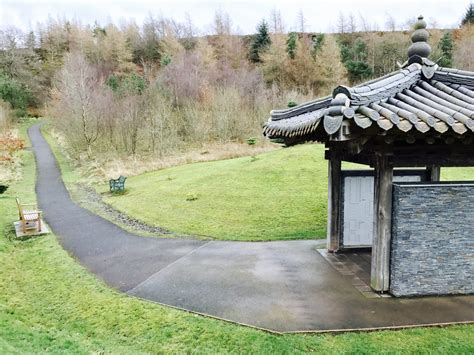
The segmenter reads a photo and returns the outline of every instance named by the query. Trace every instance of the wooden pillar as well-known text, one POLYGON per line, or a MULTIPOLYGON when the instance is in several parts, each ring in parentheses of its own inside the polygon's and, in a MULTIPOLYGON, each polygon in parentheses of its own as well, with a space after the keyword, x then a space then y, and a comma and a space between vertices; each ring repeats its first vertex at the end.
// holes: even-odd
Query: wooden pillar
POLYGON ((428 177, 429 181, 438 182, 440 181, 440 176, 441 170, 440 166, 434 165, 432 165, 428 167, 427 168, 428 177))
POLYGON ((371 263, 371 287, 376 291, 383 292, 389 290, 390 252, 391 230, 392 194, 393 166, 391 164, 387 155, 382 153, 376 153, 374 164, 375 171, 374 190, 374 232, 371 263))
POLYGON ((335 252, 339 250, 341 245, 341 171, 341 160, 333 157, 331 157, 328 162, 328 216, 327 239, 327 247, 329 252, 335 252))

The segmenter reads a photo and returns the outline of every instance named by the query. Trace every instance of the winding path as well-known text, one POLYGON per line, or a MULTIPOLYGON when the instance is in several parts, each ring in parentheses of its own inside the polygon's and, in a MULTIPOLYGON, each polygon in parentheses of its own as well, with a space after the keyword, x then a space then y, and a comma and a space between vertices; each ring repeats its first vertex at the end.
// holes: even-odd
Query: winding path
POLYGON ((64 185, 55 159, 47 143, 42 136, 39 125, 34 125, 28 130, 37 162, 37 181, 36 188, 39 205, 44 212, 45 218, 64 248, 84 266, 112 287, 137 297, 233 321, 281 332, 384 327, 418 325, 423 324, 474 321, 474 296, 431 297, 412 299, 379 298, 375 299, 365 297, 357 290, 315 250, 321 245, 319 241, 249 242, 202 241, 187 239, 172 239, 141 237, 128 232, 74 203, 64 185))

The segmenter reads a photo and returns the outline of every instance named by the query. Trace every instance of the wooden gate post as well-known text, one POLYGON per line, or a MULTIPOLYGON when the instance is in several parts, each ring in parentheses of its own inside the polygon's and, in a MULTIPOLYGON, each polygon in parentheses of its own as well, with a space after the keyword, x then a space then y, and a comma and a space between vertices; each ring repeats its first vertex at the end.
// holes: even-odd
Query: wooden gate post
POLYGON ((371 287, 376 291, 383 292, 389 289, 390 248, 391 234, 392 192, 393 168, 386 154, 376 152, 374 164, 375 171, 374 190, 374 233, 371 263, 371 287))
POLYGON ((434 165, 430 165, 432 166, 427 167, 428 179, 433 182, 439 182, 440 180, 440 172, 441 174, 440 166, 434 165))
POLYGON ((335 252, 339 250, 341 245, 341 160, 331 156, 328 162, 328 216, 327 239, 327 249, 331 252, 335 252))

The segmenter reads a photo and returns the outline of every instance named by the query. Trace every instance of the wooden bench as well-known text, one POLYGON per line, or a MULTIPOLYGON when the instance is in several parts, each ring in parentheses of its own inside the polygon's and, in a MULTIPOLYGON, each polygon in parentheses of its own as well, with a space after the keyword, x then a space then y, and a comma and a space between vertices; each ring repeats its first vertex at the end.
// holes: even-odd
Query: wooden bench
POLYGON ((16 198, 19 214, 20 223, 21 223, 22 232, 25 233, 29 230, 35 230, 41 233, 41 217, 42 211, 38 209, 37 204, 21 204, 18 198, 16 198))
POLYGON ((109 181, 110 191, 113 192, 123 192, 125 188, 125 183, 126 177, 125 177, 121 175, 118 179, 110 179, 109 181))

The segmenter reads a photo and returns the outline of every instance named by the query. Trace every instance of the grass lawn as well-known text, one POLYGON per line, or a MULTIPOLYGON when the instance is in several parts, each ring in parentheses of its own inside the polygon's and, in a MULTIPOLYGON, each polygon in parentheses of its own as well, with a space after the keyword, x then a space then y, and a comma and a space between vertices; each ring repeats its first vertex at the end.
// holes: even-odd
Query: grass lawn
POLYGON ((34 159, 31 152, 23 151, 23 179, 11 185, 6 193, 0 196, 0 277, 0 353, 153 353, 166 352, 181 353, 185 352, 210 353, 294 353, 311 352, 334 353, 360 353, 399 352, 420 353, 461 353, 466 354, 474 352, 474 326, 459 326, 364 333, 351 333, 336 336, 330 335, 286 335, 280 336, 195 315, 132 298, 108 288, 78 264, 61 248, 53 234, 22 241, 15 240, 12 225, 17 216, 15 196, 32 203, 35 199, 34 187, 35 171, 34 159))
MULTIPOLYGON (((152 172, 129 178, 127 182, 127 193, 123 195, 106 195, 105 201, 120 210, 151 225, 157 225, 179 233, 210 236, 217 239, 244 240, 273 240, 323 238, 326 232, 327 208, 327 163, 324 159, 324 146, 316 144, 307 144, 262 154, 257 156, 212 162, 191 164, 152 172)), ((443 169, 443 180, 461 180, 474 179, 474 168, 463 169, 443 169)), ((353 168, 358 166, 346 163, 343 168, 353 168)), ((108 191, 104 184, 102 192, 108 191)))
MULTIPOLYGON (((320 238, 325 237, 327 209, 327 163, 324 159, 324 147, 315 143, 278 150, 252 157, 248 157, 204 163, 190 164, 148 173, 127 179, 127 193, 123 195, 106 195, 105 201, 116 208, 150 224, 164 227, 175 232, 195 235, 210 236, 217 239, 242 240, 275 240, 320 238)), ((102 193, 108 188, 104 185, 102 193)))
POLYGON ((441 171, 441 180, 444 181, 474 181, 474 167, 470 167, 468 168, 442 168, 441 171))

